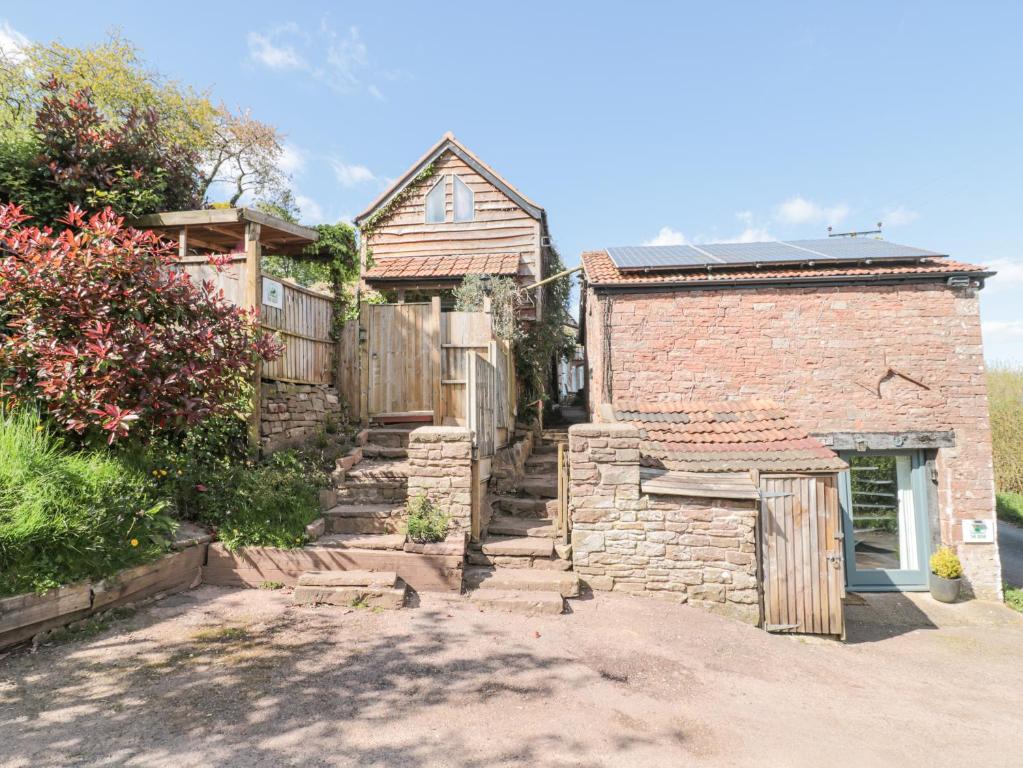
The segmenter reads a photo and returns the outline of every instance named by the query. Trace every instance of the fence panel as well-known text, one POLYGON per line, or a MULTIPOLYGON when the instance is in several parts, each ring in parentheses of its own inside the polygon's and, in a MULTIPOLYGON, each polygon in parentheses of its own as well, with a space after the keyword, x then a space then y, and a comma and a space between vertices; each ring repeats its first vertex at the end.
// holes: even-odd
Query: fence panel
POLYGON ((368 374, 365 378, 367 388, 368 416, 418 415, 432 412, 434 396, 432 355, 439 336, 439 329, 434 327, 432 307, 429 303, 364 305, 364 324, 367 330, 368 355, 364 362, 368 367, 368 374))
POLYGON ((469 415, 469 427, 473 434, 473 440, 477 453, 477 459, 493 456, 495 449, 496 425, 496 368, 480 354, 470 350, 465 352, 466 358, 466 369, 468 374, 466 404, 466 411, 469 415))
POLYGON ((442 314, 441 351, 441 391, 443 421, 445 425, 467 426, 469 422, 469 412, 466 406, 466 388, 468 375, 466 351, 480 353, 487 357, 490 349, 491 335, 490 315, 478 312, 446 312, 442 314))
POLYGON ((335 342, 331 339, 332 297, 328 294, 317 292, 286 280, 276 279, 283 289, 281 309, 263 303, 261 310, 262 327, 277 333, 286 347, 282 357, 263 366, 262 375, 265 379, 312 384, 327 384, 333 381, 331 370, 335 351, 335 342))

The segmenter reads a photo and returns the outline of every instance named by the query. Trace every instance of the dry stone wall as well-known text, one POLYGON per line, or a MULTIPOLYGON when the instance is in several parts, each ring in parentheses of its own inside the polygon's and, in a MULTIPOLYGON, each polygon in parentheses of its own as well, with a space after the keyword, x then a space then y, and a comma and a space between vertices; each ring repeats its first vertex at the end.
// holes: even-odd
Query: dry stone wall
POLYGON ((687 602, 754 624, 759 621, 759 600, 756 572, 755 532, 757 509, 753 501, 641 494, 640 485, 640 437, 637 428, 624 424, 584 424, 569 429, 573 569, 594 589, 651 594, 687 602))
POLYGON ((450 518, 450 529, 469 532, 471 525, 472 485, 471 461, 472 454, 471 435, 467 428, 449 426, 428 426, 411 431, 408 450, 408 495, 410 499, 424 494, 436 505, 446 511, 450 518))
POLYGON ((305 443, 319 434, 332 422, 337 425, 342 417, 342 407, 336 389, 330 385, 295 384, 277 381, 264 381, 261 386, 261 417, 260 421, 261 443, 264 452, 268 453, 305 443))

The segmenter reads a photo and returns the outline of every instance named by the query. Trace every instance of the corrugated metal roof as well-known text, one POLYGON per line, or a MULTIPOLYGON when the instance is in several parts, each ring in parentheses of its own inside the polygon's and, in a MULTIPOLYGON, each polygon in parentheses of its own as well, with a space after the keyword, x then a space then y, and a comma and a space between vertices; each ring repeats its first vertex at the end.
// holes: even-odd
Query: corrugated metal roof
POLYGON ((856 238, 831 238, 791 241, 779 241, 683 245, 610 247, 607 252, 617 268, 623 271, 672 269, 677 270, 765 264, 804 264, 825 262, 886 261, 905 261, 946 257, 939 253, 882 240, 860 237, 856 238))

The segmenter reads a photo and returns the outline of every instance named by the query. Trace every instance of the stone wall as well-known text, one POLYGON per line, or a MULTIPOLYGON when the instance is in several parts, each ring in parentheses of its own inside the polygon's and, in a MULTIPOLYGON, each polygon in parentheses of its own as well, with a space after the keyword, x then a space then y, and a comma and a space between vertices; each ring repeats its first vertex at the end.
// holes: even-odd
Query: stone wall
POLYGON ((297 384, 275 381, 264 381, 261 386, 261 443, 264 453, 272 453, 280 449, 299 445, 308 441, 322 432, 331 420, 336 427, 342 419, 342 409, 336 389, 330 385, 297 384))
POLYGON ((940 540, 957 548, 973 590, 980 597, 998 598, 1002 586, 996 545, 962 544, 962 519, 995 519, 992 455, 977 292, 951 289, 939 281, 897 285, 678 289, 603 296, 589 288, 586 304, 587 353, 590 367, 590 409, 595 416, 609 389, 611 402, 767 398, 777 402, 810 433, 954 431, 955 447, 937 450, 940 540), (603 305, 610 300, 610 361, 603 361, 603 305))
POLYGON ((640 494, 640 434, 634 426, 623 424, 585 424, 570 427, 570 512, 573 520, 572 547, 574 570, 594 589, 653 594, 696 605, 755 624, 759 621, 759 600, 756 576, 755 530, 757 511, 756 502, 640 494))
POLYGON ((471 528, 472 482, 471 461, 472 449, 469 429, 458 427, 428 426, 413 430, 410 435, 408 450, 408 499, 424 495, 450 515, 450 529, 468 532, 471 528))

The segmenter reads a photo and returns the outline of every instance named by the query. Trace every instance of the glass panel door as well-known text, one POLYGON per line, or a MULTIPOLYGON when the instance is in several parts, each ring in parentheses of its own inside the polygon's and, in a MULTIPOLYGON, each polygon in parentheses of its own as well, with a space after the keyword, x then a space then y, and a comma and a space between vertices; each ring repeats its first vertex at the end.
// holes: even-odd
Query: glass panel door
POLYGON ((855 453, 844 456, 851 468, 842 476, 841 491, 845 539, 847 583, 849 589, 884 590, 925 588, 927 583, 928 529, 926 491, 923 480, 924 464, 919 453, 878 452, 874 453, 855 453))

